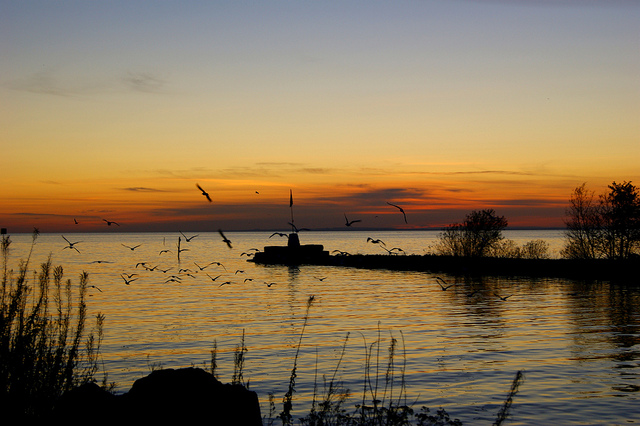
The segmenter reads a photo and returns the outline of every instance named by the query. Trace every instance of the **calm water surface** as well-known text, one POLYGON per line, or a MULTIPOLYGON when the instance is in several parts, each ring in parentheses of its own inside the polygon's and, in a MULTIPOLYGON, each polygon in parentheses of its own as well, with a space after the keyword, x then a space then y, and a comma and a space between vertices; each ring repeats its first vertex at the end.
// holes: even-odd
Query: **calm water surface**
MULTIPOLYGON (((106 314, 102 356, 109 381, 115 381, 119 392, 126 392, 135 380, 149 373, 152 368, 208 367, 214 342, 217 346, 220 380, 229 382, 233 373, 233 354, 244 333, 247 350, 244 377, 260 397, 263 415, 268 413, 268 394, 273 392, 279 413, 288 382, 309 296, 314 296, 299 356, 294 407, 298 416, 308 412, 315 381, 322 385, 322 375, 332 376, 342 350, 346 348, 338 373, 341 383, 361 399, 367 348, 372 348, 384 375, 391 338, 398 342, 394 359, 397 378, 404 363, 408 400, 434 409, 442 407, 465 424, 492 424, 518 370, 526 375, 510 411, 509 424, 640 424, 640 283, 590 282, 555 279, 498 278, 472 280, 443 274, 441 278, 456 285, 442 292, 433 274, 309 266, 295 268, 256 265, 247 261, 251 248, 285 244, 285 240, 268 232, 226 233, 234 248, 228 249, 217 233, 185 232, 188 237, 199 235, 187 243, 182 236, 180 262, 176 253, 179 234, 115 233, 66 235, 81 252, 68 249, 60 234, 42 234, 33 249, 33 269, 51 253, 54 265, 64 265, 66 276, 76 282, 81 270, 90 273, 90 287, 88 300, 90 312, 106 314), (137 273, 136 280, 126 285, 122 273, 137 273), (150 271, 137 265, 140 261, 157 269, 150 271)), ((362 253, 381 253, 381 248, 365 241, 368 236, 384 240, 388 247, 399 247, 409 254, 423 254, 437 240, 438 232, 406 231, 402 232, 301 232, 302 244, 323 244, 326 249, 362 253)), ((505 235, 520 244, 538 238, 548 242, 554 257, 562 246, 562 231, 508 231, 505 235)), ((30 247, 31 235, 12 235, 11 262, 26 257, 30 247)))

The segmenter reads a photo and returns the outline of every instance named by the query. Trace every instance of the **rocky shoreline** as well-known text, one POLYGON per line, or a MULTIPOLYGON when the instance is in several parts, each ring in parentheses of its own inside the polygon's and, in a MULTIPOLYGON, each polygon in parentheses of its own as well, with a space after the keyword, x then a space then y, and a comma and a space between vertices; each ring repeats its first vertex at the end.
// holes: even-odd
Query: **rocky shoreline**
POLYGON ((255 426, 262 425, 262 418, 257 394, 241 385, 223 384, 211 374, 199 368, 157 370, 142 378, 135 381, 129 392, 121 395, 112 394, 94 383, 85 384, 66 393, 58 400, 54 408, 52 419, 65 423, 73 423, 88 422, 102 424, 148 424, 152 422, 159 424, 197 424, 255 426))

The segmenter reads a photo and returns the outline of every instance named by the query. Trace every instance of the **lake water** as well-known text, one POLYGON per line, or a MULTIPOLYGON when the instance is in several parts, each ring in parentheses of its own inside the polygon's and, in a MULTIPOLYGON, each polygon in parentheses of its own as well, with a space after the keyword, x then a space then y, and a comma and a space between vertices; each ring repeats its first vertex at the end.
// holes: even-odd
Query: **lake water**
MULTIPOLYGON (((508 424, 640 424, 640 282, 577 281, 551 278, 543 279, 485 277, 481 281, 440 274, 445 281, 457 284, 443 292, 432 274, 426 273, 311 266, 295 268, 255 265, 243 254, 268 245, 284 245, 286 240, 267 232, 226 232, 234 247, 229 249, 216 232, 184 232, 187 237, 198 235, 188 242, 180 234, 128 233, 65 234, 80 252, 69 249, 60 234, 41 234, 34 248, 31 265, 34 270, 51 253, 54 265, 63 265, 67 277, 77 284, 80 271, 89 271, 89 283, 101 289, 89 288, 88 306, 90 313, 102 312, 106 317, 102 359, 110 381, 116 381, 118 392, 126 392, 134 381, 158 367, 175 368, 194 366, 208 368, 214 341, 218 350, 218 376, 224 383, 232 380, 234 351, 244 336, 246 348, 244 378, 259 396, 263 415, 268 414, 268 393, 274 394, 278 413, 287 388, 309 297, 314 295, 298 357, 294 416, 307 414, 316 382, 322 387, 322 375, 332 376, 345 343, 345 351, 336 377, 355 394, 346 406, 350 411, 361 397, 368 349, 383 378, 387 367, 388 347, 393 337, 398 343, 394 359, 396 379, 404 367, 407 398, 418 409, 425 404, 433 411, 441 407, 465 424, 492 424, 518 370, 526 376, 512 405, 508 424), (138 273, 128 286, 120 275, 138 273), (184 250, 177 256, 178 237, 184 250), (151 271, 137 264, 142 262, 155 269, 151 271)), ((302 244, 323 244, 326 250, 342 250, 351 253, 381 253, 381 248, 366 241, 367 237, 383 239, 389 247, 400 247, 408 254, 423 254, 437 239, 438 231, 367 232, 347 231, 343 232, 300 232, 302 244)), ((548 242, 554 257, 562 246, 562 231, 507 231, 504 235, 520 244, 538 238, 548 242)), ((31 244, 31 234, 11 235, 11 263, 26 257, 31 244)), ((394 396, 401 385, 395 383, 394 396)))

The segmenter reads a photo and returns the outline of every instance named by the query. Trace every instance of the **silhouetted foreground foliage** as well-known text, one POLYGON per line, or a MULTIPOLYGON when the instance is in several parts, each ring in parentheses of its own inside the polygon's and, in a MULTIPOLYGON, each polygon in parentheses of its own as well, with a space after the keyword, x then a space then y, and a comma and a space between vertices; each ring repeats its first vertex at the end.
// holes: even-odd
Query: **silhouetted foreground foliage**
MULTIPOLYGON (((30 283, 28 277, 30 254, 26 261, 21 262, 18 272, 9 269, 7 263, 10 244, 10 237, 2 236, 3 271, 0 313, 0 408, 5 418, 22 417, 37 418, 49 415, 54 401, 65 392, 78 385, 93 381, 97 368, 97 358, 102 336, 103 315, 97 315, 96 330, 87 334, 85 329, 86 313, 85 295, 88 279, 87 273, 81 274, 78 286, 78 298, 74 301, 71 280, 64 281, 62 266, 53 267, 50 259, 41 265, 40 272, 34 276, 34 284, 30 283)), ((33 236, 34 245, 38 234, 36 230, 33 236)))

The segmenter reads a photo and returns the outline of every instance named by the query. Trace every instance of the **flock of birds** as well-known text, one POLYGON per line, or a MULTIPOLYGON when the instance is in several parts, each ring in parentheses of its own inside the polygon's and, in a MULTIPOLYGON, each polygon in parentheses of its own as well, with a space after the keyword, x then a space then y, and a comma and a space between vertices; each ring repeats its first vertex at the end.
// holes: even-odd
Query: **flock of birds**
MULTIPOLYGON (((181 267, 173 274, 168 273, 174 268, 163 268, 158 265, 151 266, 149 262, 136 262, 135 268, 148 272, 158 272, 166 275, 164 283, 180 283, 189 278, 195 278, 199 275, 206 275, 210 281, 221 287, 234 284, 236 282, 228 277, 230 273, 222 262, 210 261, 206 263, 193 262, 195 268, 181 267), (213 267, 219 268, 217 273, 209 274, 213 267)), ((367 237, 367 243, 377 244, 391 254, 405 253, 402 249, 395 247, 391 249, 386 248, 383 240, 367 237)), ((141 278, 141 274, 137 272, 131 273, 123 272, 119 275, 125 285, 129 285, 141 278)), ((446 282, 443 278, 436 276, 435 281, 443 292, 459 284, 446 282)), ((190 250, 186 248, 179 248, 183 237, 188 244, 200 234, 189 236, 179 231, 181 235, 178 239, 178 253, 190 250)), ((80 241, 72 242, 64 236, 62 236, 67 245, 62 248, 80 252, 76 246, 80 241)), ((249 258, 259 251, 256 247, 240 253, 240 257, 245 256, 249 258)), ((219 231, 223 243, 232 248, 231 242, 222 231, 219 231)), ((142 244, 132 245, 120 244, 126 249, 134 251, 143 245, 142 244)), ((234 277, 244 276, 245 270, 238 269, 230 275, 234 277)), ((502 296, 496 293, 492 293, 500 300, 505 301, 514 295, 502 296)), ((471 297, 482 292, 479 290, 473 290, 465 295, 471 297)), ((158 256, 173 252, 169 249, 163 249, 158 252, 158 256)), ((255 282, 256 278, 243 278, 242 283, 255 282)), ((288 236, 288 234, 275 232, 269 238, 276 236, 288 236)), ((264 281, 264 285, 269 288, 277 283, 264 281)), ((333 250, 341 255, 349 255, 349 253, 337 250, 333 250)), ((313 277, 319 281, 323 281, 328 277, 313 277)), ((90 286, 102 292, 101 288, 90 286)), ((92 263, 101 263, 105 261, 96 261, 92 263)))
MULTIPOLYGON (((165 283, 173 282, 180 283, 187 277, 196 278, 196 274, 202 273, 208 277, 210 281, 217 284, 220 278, 219 287, 234 284, 231 280, 223 278, 223 273, 211 275, 205 270, 210 267, 215 266, 221 268, 227 273, 226 268, 221 262, 212 261, 202 265, 193 262, 197 269, 183 268, 178 268, 178 274, 167 275, 165 283)), ((396 247, 388 249, 384 241, 367 236, 366 242, 377 245, 383 249, 390 255, 406 254, 403 249, 396 247)), ((198 234, 189 237, 180 231, 181 236, 178 240, 176 251, 178 261, 180 265, 180 254, 190 249, 181 247, 182 237, 187 244, 191 242, 198 234)), ((136 270, 140 267, 149 272, 157 271, 166 274, 173 268, 162 269, 158 265, 152 266, 147 262, 138 262, 135 266, 136 270)), ((122 272, 120 276, 125 285, 130 285, 140 278, 140 274, 122 272)), ((457 285, 457 283, 450 284, 437 275, 435 279, 441 290, 445 291, 457 285)), ((70 249, 80 253, 79 249, 75 246, 82 241, 72 242, 64 236, 61 236, 67 244, 63 249, 70 249)), ((233 248, 232 241, 227 238, 223 231, 219 229, 218 233, 222 241, 229 249, 233 248)), ((402 213, 404 222, 408 224, 406 214, 403 208, 387 201, 387 204, 397 209, 402 213)), ((196 186, 208 202, 212 202, 211 196, 197 183, 196 186)), ((345 212, 345 226, 349 227, 362 221, 359 219, 349 220, 345 212)), ((292 222, 288 222, 294 232, 308 231, 308 228, 299 228, 292 222)), ((250 257, 260 250, 252 248, 240 255, 250 257)), ((134 245, 120 244, 133 252, 142 245, 134 245)), ((121 226, 118 222, 103 219, 107 226, 121 226)), ((269 237, 279 236, 288 238, 290 234, 279 232, 274 232, 269 237)), ((504 302, 513 295, 503 296, 493 294, 504 302)), ((339 255, 350 255, 347 251, 333 250, 339 255)), ((237 269, 233 276, 242 275, 246 271, 237 269)), ((168 249, 161 249, 158 255, 172 252, 168 249)), ((272 287, 276 282, 263 282, 268 287, 272 287)), ((244 278, 243 283, 254 281, 254 278, 244 278)), ((480 291, 474 290, 466 295, 473 296, 480 291)), ((328 277, 314 277, 320 281, 324 281, 328 277)), ((91 287, 103 292, 100 288, 92 285, 91 287)), ((74 217, 74 224, 79 223, 74 217)), ((101 263, 104 261, 96 261, 93 263, 101 263)))

